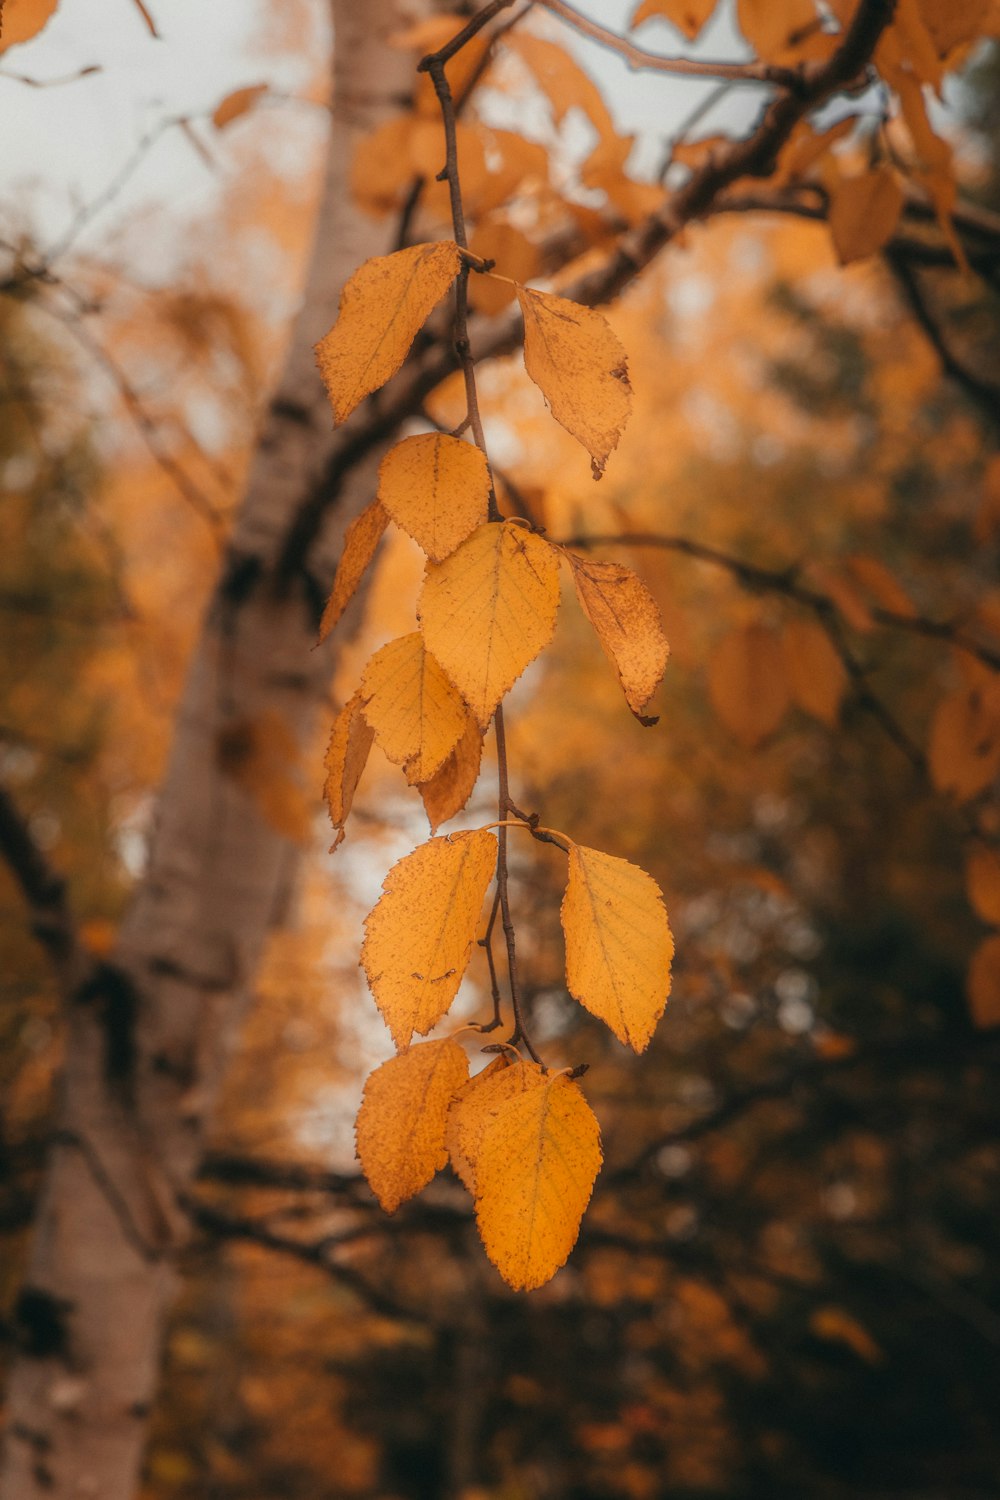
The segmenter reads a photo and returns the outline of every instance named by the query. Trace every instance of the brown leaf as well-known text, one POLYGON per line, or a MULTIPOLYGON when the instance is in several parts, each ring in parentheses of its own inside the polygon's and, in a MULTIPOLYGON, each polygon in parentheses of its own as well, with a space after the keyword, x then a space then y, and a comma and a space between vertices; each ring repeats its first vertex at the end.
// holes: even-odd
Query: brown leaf
POLYGON ((631 569, 615 563, 594 561, 567 550, 578 600, 595 630, 602 647, 616 669, 631 712, 643 722, 656 722, 643 719, 643 711, 661 681, 669 655, 669 649, 656 603, 646 586, 631 569))
POLYGON ((336 835, 333 849, 337 848, 345 836, 345 824, 374 739, 374 732, 362 714, 360 693, 355 693, 341 711, 334 723, 325 758, 326 773, 324 794, 336 835))
POLYGON ((374 555, 389 520, 388 514, 376 499, 347 527, 343 550, 331 593, 320 623, 319 642, 324 641, 341 618, 374 555))

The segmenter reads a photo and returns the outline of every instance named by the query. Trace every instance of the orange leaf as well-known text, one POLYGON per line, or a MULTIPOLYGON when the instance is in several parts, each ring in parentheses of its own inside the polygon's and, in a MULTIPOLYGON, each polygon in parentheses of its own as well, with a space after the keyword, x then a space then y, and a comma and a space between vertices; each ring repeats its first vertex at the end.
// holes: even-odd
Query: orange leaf
POLYGON ((970 902, 977 914, 986 922, 1000 927, 1000 856, 994 848, 983 846, 974 850, 970 855, 966 867, 966 885, 970 902))
POLYGON ((432 833, 443 823, 447 822, 465 807, 478 779, 482 755, 483 735, 474 717, 468 712, 465 731, 452 751, 432 778, 420 784, 419 788, 432 833))
POLYGON ((356 1148, 364 1175, 384 1210, 391 1213, 422 1189, 446 1163, 445 1130, 449 1106, 469 1074, 465 1051, 452 1038, 416 1044, 376 1068, 368 1077, 356 1123, 356 1148))
POLYGON ((643 719, 643 711, 661 681, 669 655, 669 646, 663 631, 658 607, 646 586, 632 570, 619 564, 592 561, 567 550, 578 600, 595 630, 602 647, 615 667, 629 706, 635 716, 647 724, 656 721, 643 719))
POLYGON ((319 642, 324 641, 338 622, 360 583, 362 577, 372 559, 388 523, 388 514, 377 500, 369 505, 348 527, 345 533, 343 550, 331 593, 320 622, 319 642))
POLYGON ((356 790, 367 761, 374 735, 361 710, 361 694, 356 692, 341 711, 334 723, 325 759, 326 774, 324 795, 336 834, 333 850, 337 848, 345 836, 344 827, 351 808, 356 790))
POLYGON ((486 1122, 475 1163, 477 1225, 488 1256, 513 1290, 529 1290, 545 1284, 565 1262, 572 1249, 603 1158, 598 1123, 578 1086, 564 1075, 557 1075, 544 1085, 507 1099, 486 1122))
POLYGON ((337 323, 315 347, 318 365, 329 394, 336 421, 343 422, 365 397, 379 388, 399 370, 420 327, 454 281, 462 264, 457 245, 450 241, 420 244, 365 262, 343 287, 337 323))
POLYGON ((361 961, 378 1006, 398 1047, 408 1046, 414 1031, 425 1035, 447 1011, 457 993, 469 961, 485 894, 495 867, 497 842, 491 833, 480 830, 431 839, 396 863, 385 878, 382 896, 366 919, 361 961))
POLYGON ((411 536, 431 559, 438 562, 450 554, 475 528, 487 520, 491 480, 486 457, 478 447, 447 435, 429 434, 407 438, 396 444, 380 463, 378 497, 388 514, 411 536))
POLYGON ((5 0, 4 4, 0 5, 0 53, 14 46, 30 40, 46 26, 56 11, 59 0, 5 0))
POLYGON ((831 728, 837 724, 841 704, 848 685, 847 671, 825 630, 816 621, 791 621, 785 627, 783 633, 784 665, 792 699, 796 706, 831 728))
POLYGON ((896 229, 904 204, 904 192, 895 172, 889 166, 881 166, 856 177, 841 180, 834 189, 829 212, 829 224, 836 252, 842 264, 874 255, 889 241, 896 229))
POLYGON ((429 566, 417 610, 428 647, 465 698, 483 728, 487 726, 498 703, 517 678, 552 638, 559 601, 558 563, 556 549, 514 521, 483 525, 443 562, 429 566))
POLYGON ((594 478, 600 478, 610 454, 617 445, 631 411, 632 394, 628 376, 626 352, 602 314, 563 298, 519 287, 517 293, 525 323, 524 356, 526 371, 542 391, 555 419, 590 452, 594 478))
POLYGON ((693 40, 699 33, 715 9, 717 0, 642 0, 631 18, 630 26, 634 28, 651 18, 662 17, 678 28, 689 40, 693 40))
POLYGON ((238 89, 225 96, 213 112, 212 120, 217 129, 221 129, 252 109, 261 97, 268 92, 268 84, 263 83, 249 86, 238 89))
POLYGON ((605 1022, 622 1042, 640 1053, 645 1049, 663 1012, 670 990, 670 970, 674 947, 661 892, 652 877, 629 861, 573 844, 569 850, 569 876, 560 914, 565 937, 567 986, 571 994, 593 1014, 605 1022))
POLYGON ((973 686, 951 693, 940 701, 932 718, 928 752, 931 774, 935 784, 941 791, 950 791, 963 801, 984 790, 1000 772, 1000 692, 973 686))
POLYGON ((511 1064, 506 1056, 499 1056, 462 1087, 451 1103, 446 1130, 446 1142, 452 1167, 471 1194, 476 1192, 475 1166, 486 1127, 501 1104, 533 1088, 544 1086, 545 1076, 537 1064, 526 1059, 511 1064))
POLYGON ((1000 936, 991 936, 982 942, 972 957, 967 978, 967 991, 972 1019, 978 1028, 987 1029, 1000 1025, 1000 936))
POLYGON ((390 761, 404 766, 410 784, 430 779, 450 754, 466 727, 467 711, 465 703, 435 659, 426 651, 422 634, 414 632, 387 644, 374 655, 365 670, 360 690, 366 719, 375 733, 378 744, 390 761))

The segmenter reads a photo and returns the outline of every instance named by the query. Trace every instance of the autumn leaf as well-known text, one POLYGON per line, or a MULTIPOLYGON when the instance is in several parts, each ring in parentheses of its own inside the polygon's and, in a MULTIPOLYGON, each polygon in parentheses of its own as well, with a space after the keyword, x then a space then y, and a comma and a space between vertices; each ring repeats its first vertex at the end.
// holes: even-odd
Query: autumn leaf
POLYGON ((60 0, 6 0, 0 7, 0 53, 14 46, 30 40, 44 28, 55 13, 60 0))
POLYGON ((468 1063, 463 1049, 452 1038, 415 1044, 379 1066, 368 1076, 356 1124, 356 1151, 365 1176, 385 1212, 391 1213, 422 1189, 448 1161, 444 1137, 449 1105, 468 1077, 468 1063))
POLYGON ((839 1343, 850 1349, 860 1359, 871 1365, 876 1365, 884 1361, 884 1354, 871 1335, 857 1319, 843 1309, 835 1306, 826 1306, 815 1309, 809 1319, 810 1329, 815 1336, 826 1341, 839 1343))
POLYGON ((585 69, 578 64, 561 45, 523 30, 515 33, 508 40, 508 45, 528 67, 549 100, 556 125, 560 124, 570 109, 577 107, 588 116, 600 137, 614 132, 612 119, 599 89, 585 69))
POLYGON ((345 836, 345 826, 359 781, 365 767, 374 737, 374 731, 367 723, 362 712, 361 695, 356 692, 341 711, 334 723, 325 758, 326 773, 324 794, 336 835, 332 849, 337 849, 345 836))
POLYGON ((380 387, 399 370, 420 327, 454 281, 462 262, 457 246, 449 240, 415 245, 386 256, 369 259, 348 281, 341 296, 338 320, 330 332, 316 345, 317 364, 329 394, 336 421, 343 422, 365 397, 380 387))
POLYGON ((422 634, 416 631, 387 644, 376 653, 364 671, 360 690, 366 720, 375 732, 376 740, 389 760, 404 766, 410 784, 430 780, 451 752, 466 728, 467 710, 463 699, 432 655, 426 650, 422 634))
POLYGON ((978 1028, 987 1029, 1000 1025, 1000 936, 992 936, 985 939, 975 951, 968 971, 967 990, 972 1019, 978 1028))
POLYGON ((527 282, 539 273, 541 258, 539 246, 512 224, 494 219, 478 224, 470 242, 470 251, 485 260, 492 260, 504 273, 500 276, 485 274, 471 276, 469 283, 469 301, 475 309, 488 317, 499 313, 516 298, 516 288, 510 282, 527 282))
POLYGON ((466 806, 479 776, 483 743, 483 733, 472 714, 467 712, 466 727, 458 742, 435 774, 428 780, 418 785, 432 833, 436 832, 438 827, 452 818, 466 806))
POLYGON ((963 687, 947 695, 939 702, 932 718, 928 748, 928 758, 932 779, 939 790, 952 792, 963 801, 984 790, 1000 772, 1000 684, 992 688, 977 686, 963 687))
POLYGON ((459 689, 484 729, 504 694, 552 638, 559 601, 558 554, 548 543, 513 521, 483 525, 443 562, 429 566, 417 609, 427 646, 459 689))
POLYGON ((832 729, 838 721, 841 704, 848 685, 847 671, 826 630, 814 620, 790 621, 783 630, 784 667, 792 700, 798 707, 832 729))
POLYGON ((257 103, 268 91, 268 85, 263 83, 237 89, 224 97, 213 112, 212 120, 217 129, 222 129, 255 107, 257 103))
POLYGON ((822 34, 814 0, 737 0, 737 19, 741 31, 759 58, 765 62, 782 63, 793 62, 826 49, 830 39, 822 34))
POLYGON ((595 630, 602 647, 616 669, 630 709, 642 723, 656 723, 655 719, 644 719, 643 711, 661 681, 669 655, 669 646, 663 631, 658 607, 646 586, 630 568, 614 563, 593 561, 567 550, 575 588, 580 604, 595 630))
POLYGON ((889 166, 880 166, 859 176, 841 180, 834 189, 831 199, 828 222, 836 251, 841 264, 874 255, 885 245, 894 233, 904 206, 904 192, 895 172, 889 166))
POLYGON ((984 845, 970 854, 966 867, 966 886, 970 902, 977 915, 986 922, 1000 927, 1000 855, 994 848, 984 845))
POLYGON ((509 1099, 545 1084, 545 1077, 539 1065, 529 1060, 510 1061, 505 1055, 493 1059, 487 1067, 462 1086, 451 1103, 445 1135, 448 1153, 453 1169, 470 1193, 476 1194, 475 1168, 486 1127, 499 1107, 509 1099))
POLYGON ((398 1047, 408 1046, 414 1031, 425 1035, 447 1011, 456 995, 469 960, 485 895, 496 862, 496 840, 491 833, 480 830, 431 839, 392 866, 383 884, 383 894, 366 919, 361 961, 377 1004, 398 1047))
POLYGON ((519 286, 518 297, 524 320, 524 356, 527 373, 542 391, 555 419, 589 450, 594 478, 601 478, 609 455, 617 445, 631 411, 632 394, 628 376, 626 352, 602 314, 566 299, 519 286))
POLYGON ((429 434, 407 438, 395 445, 383 459, 379 469, 378 499, 392 518, 407 532, 433 561, 442 561, 478 526, 487 521, 490 491, 490 476, 486 457, 478 447, 445 434, 429 434))
POLYGON ((620 1041, 641 1053, 645 1049, 665 1008, 671 985, 670 970, 674 947, 661 892, 650 874, 623 859, 575 844, 570 846, 568 880, 560 914, 565 937, 567 986, 574 998, 607 1024, 620 1041))
POLYGON ((642 0, 632 16, 630 24, 633 29, 645 21, 657 17, 665 19, 678 28, 690 40, 695 39, 717 6, 717 0, 642 0))
POLYGON ((709 662, 708 675, 710 697, 720 720, 747 748, 752 748, 770 735, 780 724, 788 705, 788 684, 781 640, 772 630, 762 624, 752 624, 729 633, 715 650, 709 662))
POLYGON ((388 515, 379 502, 375 500, 347 527, 343 550, 331 593, 320 622, 319 642, 324 641, 341 618, 374 555, 388 522, 388 515))
POLYGON ((475 1162, 477 1224, 487 1255, 513 1290, 530 1290, 546 1283, 565 1262, 572 1249, 603 1158, 598 1123, 577 1084, 564 1075, 557 1075, 540 1088, 531 1088, 503 1102, 485 1125, 475 1162))

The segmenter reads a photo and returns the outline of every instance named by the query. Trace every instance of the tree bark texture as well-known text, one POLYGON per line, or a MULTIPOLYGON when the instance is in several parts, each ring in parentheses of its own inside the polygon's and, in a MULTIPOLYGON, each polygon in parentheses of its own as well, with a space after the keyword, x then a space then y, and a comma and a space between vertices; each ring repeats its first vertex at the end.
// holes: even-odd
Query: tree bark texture
MULTIPOLYGON (((188 1230, 182 1200, 197 1170, 219 1080, 294 864, 295 848, 271 827, 225 766, 225 756, 262 714, 277 715, 302 744, 329 689, 332 654, 314 650, 317 599, 303 578, 278 585, 278 561, 291 517, 351 433, 334 434, 327 399, 315 368, 312 345, 332 326, 343 281, 363 260, 391 249, 392 226, 366 218, 352 207, 347 180, 354 143, 398 109, 414 86, 412 56, 387 46, 387 38, 433 7, 430 0, 334 0, 334 108, 329 157, 312 263, 281 386, 266 415, 247 489, 192 662, 161 796, 147 873, 134 894, 114 957, 85 988, 67 983, 68 1045, 58 1128, 38 1213, 28 1273, 16 1316, 18 1344, 7 1402, 7 1440, 0 1495, 10 1500, 130 1500, 140 1479, 148 1413, 156 1392, 165 1319, 175 1288, 174 1257, 188 1230)), ((308 563, 317 585, 329 584, 344 527, 373 494, 376 452, 351 468, 308 563)))

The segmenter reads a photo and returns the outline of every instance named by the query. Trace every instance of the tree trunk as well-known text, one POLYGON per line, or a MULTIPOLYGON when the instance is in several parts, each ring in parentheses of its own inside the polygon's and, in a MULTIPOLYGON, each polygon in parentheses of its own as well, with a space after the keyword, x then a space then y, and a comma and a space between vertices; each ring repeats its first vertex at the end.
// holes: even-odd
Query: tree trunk
MULTIPOLYGON (((148 1413, 156 1391, 164 1322, 173 1295, 175 1252, 187 1229, 182 1199, 199 1165, 205 1131, 222 1070, 295 860, 295 848, 266 821, 231 772, 262 716, 278 716, 301 744, 307 739, 330 681, 331 655, 315 650, 315 599, 275 584, 279 552, 290 518, 343 438, 334 436, 327 400, 315 370, 312 345, 333 323, 342 282, 366 257, 386 251, 390 230, 353 210, 346 183, 354 143, 394 111, 413 86, 412 58, 385 44, 421 7, 398 0, 334 0, 334 122, 314 256, 280 391, 270 407, 219 585, 208 611, 181 705, 148 868, 130 904, 113 964, 99 970, 99 981, 68 995, 68 1045, 58 1132, 40 1204, 27 1281, 16 1315, 20 1346, 9 1388, 2 1500, 129 1500, 139 1482, 148 1413)), ((352 469, 311 562, 317 578, 328 583, 344 525, 371 496, 376 454, 352 469)))

